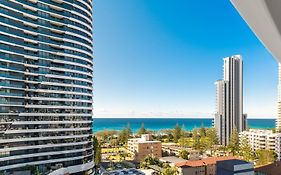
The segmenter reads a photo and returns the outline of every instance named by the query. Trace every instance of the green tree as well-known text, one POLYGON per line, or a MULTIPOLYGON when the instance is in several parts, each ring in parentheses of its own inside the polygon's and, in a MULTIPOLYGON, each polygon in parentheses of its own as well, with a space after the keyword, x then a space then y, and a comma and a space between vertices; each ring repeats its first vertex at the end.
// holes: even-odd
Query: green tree
POLYGON ((102 146, 103 143, 107 143, 111 141, 111 139, 113 139, 117 136, 118 132, 119 131, 111 130, 102 130, 104 131, 100 131, 96 133, 95 134, 95 135, 99 141, 99 142, 102 146))
POLYGON ((182 150, 181 152, 180 150, 179 156, 184 159, 188 160, 189 152, 186 150, 182 150))
POLYGON ((178 175, 178 170, 174 167, 166 166, 168 167, 166 167, 163 169, 161 174, 164 175, 178 175))
POLYGON ((129 129, 125 128, 124 129, 120 131, 118 139, 119 144, 122 145, 126 144, 128 141, 130 135, 128 130, 129 129))
POLYGON ((240 156, 241 156, 247 161, 252 161, 254 159, 254 155, 250 146, 247 138, 243 138, 240 144, 240 150, 239 148, 240 152, 239 151, 240 156))
POLYGON ((274 151, 270 150, 257 150, 256 153, 257 162, 256 163, 257 166, 260 166, 272 163, 276 160, 276 153, 274 151))
POLYGON ((178 124, 178 122, 175 127, 173 132, 173 136, 174 142, 176 142, 177 143, 179 139, 180 139, 182 135, 182 131, 178 124))
POLYGON ((219 141, 216 130, 214 129, 216 128, 209 128, 206 132, 206 137, 210 138, 210 139, 212 142, 212 146, 215 145, 219 144, 219 141))
POLYGON ((132 134, 132 129, 131 131, 130 123, 128 123, 127 127, 120 131, 119 134, 118 141, 120 145, 124 145, 127 144, 128 140, 129 139, 131 134, 132 134))
POLYGON ((98 140, 95 136, 93 136, 92 141, 93 145, 94 157, 95 166, 96 164, 98 167, 101 162, 101 146, 98 140))
POLYGON ((192 145, 192 139, 190 138, 180 138, 178 141, 178 145, 182 147, 191 147, 192 145))
POLYGON ((236 127, 235 127, 232 134, 231 135, 228 148, 229 148, 232 154, 235 155, 238 153, 239 149, 239 135, 236 127))
POLYGON ((126 129, 127 129, 128 138, 130 135, 132 135, 132 132, 131 127, 129 121, 126 129))
POLYGON ((207 136, 206 143, 207 148, 211 150, 211 154, 212 154, 214 146, 218 144, 219 142, 216 130, 214 129, 216 128, 209 128, 206 132, 206 138, 207 136))
POLYGON ((200 141, 200 135, 198 131, 198 129, 194 129, 192 133, 193 144, 193 148, 197 150, 199 150, 201 146, 200 141))
POLYGON ((201 127, 200 129, 199 127, 199 131, 200 137, 205 137, 206 135, 206 129, 203 124, 202 122, 201 127))
POLYGON ((138 132, 138 135, 146 134, 147 132, 144 126, 144 123, 142 123, 141 127, 138 132))
POLYGON ((147 156, 141 161, 140 166, 141 168, 145 168, 143 169, 149 168, 150 165, 156 165, 160 167, 162 167, 163 163, 162 165, 162 161, 161 163, 160 160, 156 157, 150 155, 148 156, 147 156))

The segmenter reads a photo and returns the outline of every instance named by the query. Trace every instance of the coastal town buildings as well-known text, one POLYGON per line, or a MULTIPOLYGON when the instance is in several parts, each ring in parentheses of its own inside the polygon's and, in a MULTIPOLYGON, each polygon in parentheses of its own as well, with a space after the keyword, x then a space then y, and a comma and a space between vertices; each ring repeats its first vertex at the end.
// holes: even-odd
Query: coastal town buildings
POLYGON ((93 71, 92 0, 44 0, 40 1, 34 0, 1 0, 0 7, 0 114, 0 172, 8 174, 24 169, 35 169, 42 174, 54 174, 93 173, 92 128, 92 111, 93 71))
POLYGON ((255 151, 261 149, 270 150, 274 151, 277 155, 277 159, 280 160, 281 160, 281 133, 273 133, 273 131, 271 130, 252 129, 251 129, 248 131, 244 131, 239 134, 240 140, 241 143, 243 139, 247 139, 249 144, 253 151, 255 151))
POLYGON ((133 138, 128 140, 128 150, 133 156, 135 161, 139 161, 143 160, 146 156, 150 155, 158 158, 162 157, 161 141, 153 141, 152 139, 152 135, 148 134, 144 134, 140 136, 142 137, 140 138, 133 138))
POLYGON ((219 138, 220 144, 224 145, 228 145, 231 136, 235 129, 239 132, 245 131, 247 124, 246 120, 247 116, 243 112, 243 63, 241 55, 235 55, 230 57, 224 58, 224 79, 216 81, 216 105, 215 120, 214 124, 219 138))
POLYGON ((190 148, 183 147, 179 146, 175 143, 162 143, 162 152, 164 157, 164 155, 169 156, 179 156, 181 151, 186 150, 189 154, 189 160, 198 160, 202 158, 202 157, 199 150, 197 150, 190 148))
POLYGON ((179 172, 180 175, 216 175, 216 163, 219 161, 229 160, 233 160, 237 159, 237 157, 229 156, 225 156, 223 157, 214 157, 206 158, 201 160, 189 161, 180 162, 175 164, 176 167, 178 168, 179 172))

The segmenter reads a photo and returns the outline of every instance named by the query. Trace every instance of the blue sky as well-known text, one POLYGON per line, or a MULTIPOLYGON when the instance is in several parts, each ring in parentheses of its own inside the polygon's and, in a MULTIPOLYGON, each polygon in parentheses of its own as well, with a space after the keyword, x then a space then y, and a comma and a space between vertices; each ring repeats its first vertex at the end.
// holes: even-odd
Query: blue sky
POLYGON ((222 78, 223 68, 223 58, 231 55, 242 54, 244 63, 244 113, 248 113, 249 117, 276 117, 277 83, 277 64, 275 60, 259 41, 245 23, 228 0, 148 0, 96 0, 94 6, 94 53, 95 57, 94 76, 94 116, 99 117, 147 117, 154 116, 173 117, 211 117, 215 110, 215 81, 222 78))

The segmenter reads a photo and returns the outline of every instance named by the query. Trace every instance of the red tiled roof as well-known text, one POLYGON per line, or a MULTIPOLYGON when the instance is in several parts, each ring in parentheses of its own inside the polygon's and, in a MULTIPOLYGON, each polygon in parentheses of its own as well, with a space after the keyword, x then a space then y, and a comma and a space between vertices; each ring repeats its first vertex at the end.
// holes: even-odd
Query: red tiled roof
POLYGON ((208 165, 216 164, 217 161, 230 160, 235 159, 239 159, 238 157, 234 156, 225 156, 221 157, 212 157, 200 160, 193 161, 189 161, 181 162, 174 164, 178 167, 188 166, 191 167, 197 167, 201 166, 208 165))

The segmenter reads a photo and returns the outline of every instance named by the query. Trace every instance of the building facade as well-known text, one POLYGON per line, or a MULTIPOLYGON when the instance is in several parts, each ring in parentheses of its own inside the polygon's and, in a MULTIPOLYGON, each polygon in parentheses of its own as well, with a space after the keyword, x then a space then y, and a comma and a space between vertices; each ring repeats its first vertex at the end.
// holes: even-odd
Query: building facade
POLYGON ((154 141, 152 140, 152 136, 148 134, 145 134, 140 137, 142 138, 138 138, 130 139, 128 141, 128 150, 132 155, 135 161, 139 161, 143 160, 146 156, 150 155, 158 158, 162 157, 162 148, 161 141, 154 141))
POLYGON ((241 143, 243 139, 247 139, 249 144, 253 151, 255 151, 261 149, 270 150, 274 151, 277 155, 277 159, 280 160, 281 160, 281 134, 279 133, 273 133, 273 131, 271 130, 263 130, 255 129, 251 129, 248 131, 244 131, 239 134, 240 140, 241 143))
POLYGON ((93 56, 92 23, 92 0, 1 0, 0 5, 0 122, 0 172, 10 173, 30 166, 41 172, 56 174, 92 173, 93 161, 93 156, 91 139, 92 127, 93 56))
POLYGON ((275 162, 271 164, 266 165, 258 167, 254 169, 255 171, 255 175, 280 175, 281 169, 281 163, 280 161, 276 161, 278 162, 275 162))
POLYGON ((216 107, 215 122, 215 126, 219 140, 222 145, 226 145, 227 143, 227 138, 229 138, 229 132, 226 132, 226 129, 229 128, 228 125, 229 124, 227 116, 228 116, 227 111, 227 98, 226 98, 228 95, 228 82, 223 80, 219 80, 215 83, 216 85, 216 107))
POLYGON ((281 132, 281 65, 279 62, 278 64, 278 97, 277 106, 278 104, 277 113, 278 111, 276 122, 276 130, 279 132, 281 132))
POLYGON ((277 0, 271 0, 273 1, 265 0, 230 0, 234 6, 241 16, 260 40, 263 44, 274 57, 279 65, 279 71, 278 104, 278 115, 276 123, 276 127, 277 131, 281 132, 281 101, 280 97, 281 93, 280 75, 281 49, 280 50, 281 44, 281 32, 280 34, 281 27, 279 18, 281 14, 280 8, 281 4, 281 1, 277 0))
POLYGON ((224 79, 216 82, 216 105, 215 120, 214 124, 219 138, 220 144, 224 145, 228 145, 230 138, 235 128, 239 132, 245 131, 247 124, 246 120, 247 116, 243 112, 243 63, 241 55, 236 55, 230 57, 224 58, 224 79))

